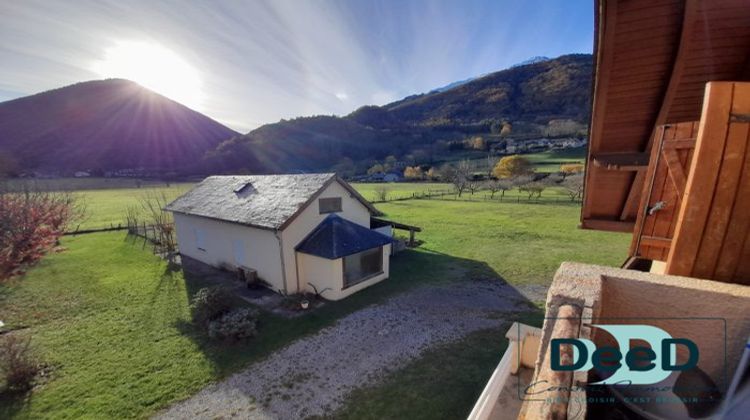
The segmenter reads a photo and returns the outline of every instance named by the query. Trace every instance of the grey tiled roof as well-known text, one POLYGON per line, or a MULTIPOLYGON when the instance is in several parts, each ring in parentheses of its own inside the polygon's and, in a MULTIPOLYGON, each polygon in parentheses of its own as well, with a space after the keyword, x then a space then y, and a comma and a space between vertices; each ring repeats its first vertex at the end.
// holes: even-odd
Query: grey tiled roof
POLYGON ((336 259, 392 243, 393 239, 383 234, 342 218, 335 214, 330 214, 294 249, 300 252, 329 259, 336 259))
POLYGON ((212 176, 207 178, 185 194, 166 206, 165 210, 260 227, 274 229, 279 228, 301 208, 314 195, 330 180, 336 176, 332 173, 320 174, 221 176, 212 176))

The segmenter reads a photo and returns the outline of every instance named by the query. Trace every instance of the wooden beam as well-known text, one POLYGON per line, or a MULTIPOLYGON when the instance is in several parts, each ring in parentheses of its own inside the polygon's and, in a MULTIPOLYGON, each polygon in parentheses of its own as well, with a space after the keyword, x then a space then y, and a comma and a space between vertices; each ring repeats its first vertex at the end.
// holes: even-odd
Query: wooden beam
POLYGON ((609 170, 632 171, 638 171, 646 168, 649 163, 649 153, 603 153, 601 154, 592 155, 592 159, 595 166, 609 170))
POLYGON ((633 232, 634 226, 634 222, 629 222, 617 220, 589 218, 587 219, 583 219, 580 228, 584 229, 599 230, 628 233, 633 232))
POLYGON ((396 229, 411 231, 416 232, 420 232, 423 230, 419 227, 405 224, 376 217, 371 217, 371 220, 384 225, 389 225, 396 229))
POLYGON ((663 150, 671 150, 690 149, 694 149, 696 141, 695 137, 690 139, 682 139, 672 140, 665 142, 663 146, 663 150))
POLYGON ((672 242, 671 239, 667 238, 652 236, 642 236, 640 246, 648 246, 662 248, 669 248, 672 242))
POLYGON ((729 125, 729 115, 732 105, 733 83, 711 82, 707 84, 701 120, 693 160, 687 181, 686 189, 677 219, 673 244, 668 255, 665 274, 688 276, 692 276, 701 243, 703 232, 711 210, 712 199, 723 157, 724 145, 729 125))
MULTIPOLYGON (((663 98, 661 107, 655 121, 654 127, 661 125, 666 123, 674 99, 680 86, 685 67, 686 59, 689 54, 690 46, 694 36, 694 27, 699 15, 699 0, 687 0, 684 7, 682 27, 680 37, 677 53, 675 57, 669 82, 663 98)), ((653 139, 653 135, 649 140, 649 142, 653 139)))
POLYGON ((586 164, 583 204, 581 215, 582 222, 593 214, 593 196, 589 190, 589 186, 597 184, 596 178, 598 169, 589 167, 594 164, 591 160, 591 152, 599 150, 601 146, 604 121, 606 112, 607 92, 609 88, 610 71, 614 64, 614 56, 616 32, 617 2, 599 2, 599 10, 595 13, 596 35, 594 48, 595 66, 592 86, 591 121, 589 132, 589 154, 586 164))
POLYGON ((633 218, 637 218, 638 208, 641 201, 642 190, 645 180, 647 171, 645 169, 637 171, 633 181, 627 198, 621 214, 620 219, 624 221, 633 218))
POLYGON ((683 169, 680 157, 675 149, 662 150, 663 156, 667 165, 669 175, 678 193, 679 197, 682 197, 685 192, 686 182, 686 176, 683 169))

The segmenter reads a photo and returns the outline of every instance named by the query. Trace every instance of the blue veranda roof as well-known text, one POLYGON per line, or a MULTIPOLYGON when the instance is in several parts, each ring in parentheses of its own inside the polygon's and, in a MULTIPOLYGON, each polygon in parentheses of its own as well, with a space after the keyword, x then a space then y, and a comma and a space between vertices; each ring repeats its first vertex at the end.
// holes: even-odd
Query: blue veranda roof
POLYGON ((392 243, 393 239, 385 235, 342 218, 332 213, 324 219, 295 249, 300 252, 329 259, 335 259, 392 243))

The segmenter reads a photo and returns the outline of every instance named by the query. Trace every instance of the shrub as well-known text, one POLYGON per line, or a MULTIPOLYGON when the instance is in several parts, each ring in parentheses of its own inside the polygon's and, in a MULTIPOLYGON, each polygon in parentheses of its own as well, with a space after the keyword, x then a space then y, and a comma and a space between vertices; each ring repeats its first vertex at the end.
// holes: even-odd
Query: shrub
POLYGON ((41 192, 28 190, 16 193, 12 193, 0 190, 0 281, 22 273, 25 267, 32 265, 42 258, 45 252, 57 244, 59 238, 65 231, 68 225, 83 216, 85 209, 74 194, 66 193, 41 192))
POLYGON ((229 311, 230 307, 229 303, 232 297, 225 288, 217 286, 199 289, 194 296, 191 305, 191 309, 194 323, 205 325, 209 322, 221 316, 229 311))
POLYGON ((213 339, 237 341, 253 337, 257 334, 257 320, 259 313, 256 309, 242 308, 235 309, 208 323, 208 336, 213 339))
POLYGON ((7 334, 0 342, 0 367, 8 390, 23 391, 30 389, 33 383, 35 377, 39 371, 38 363, 34 359, 30 347, 30 337, 22 338, 14 334, 7 334))

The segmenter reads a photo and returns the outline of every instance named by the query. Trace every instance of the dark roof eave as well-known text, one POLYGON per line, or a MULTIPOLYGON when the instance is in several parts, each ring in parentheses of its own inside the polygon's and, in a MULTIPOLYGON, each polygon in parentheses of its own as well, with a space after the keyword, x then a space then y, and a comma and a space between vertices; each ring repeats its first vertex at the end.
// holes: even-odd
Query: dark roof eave
POLYGON ((188 213, 183 211, 171 210, 165 208, 165 210, 173 213, 177 213, 188 216, 197 217, 208 219, 221 222, 234 224, 237 225, 265 230, 274 231, 278 231, 282 229, 278 228, 266 226, 252 224, 235 221, 219 218, 202 215, 194 213, 188 213))
POLYGON ((303 251, 295 248, 295 252, 303 253, 304 254, 314 256, 321 258, 326 259, 333 261, 339 259, 366 251, 377 248, 381 248, 387 245, 392 245, 393 241, 391 242, 378 245, 367 248, 362 249, 337 256, 329 256, 321 255, 303 251))

